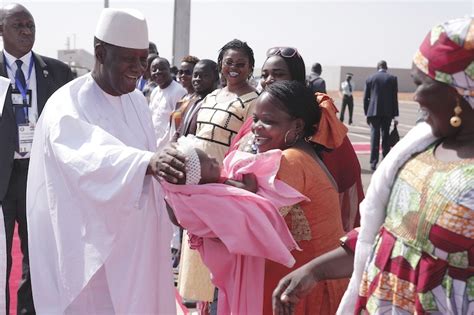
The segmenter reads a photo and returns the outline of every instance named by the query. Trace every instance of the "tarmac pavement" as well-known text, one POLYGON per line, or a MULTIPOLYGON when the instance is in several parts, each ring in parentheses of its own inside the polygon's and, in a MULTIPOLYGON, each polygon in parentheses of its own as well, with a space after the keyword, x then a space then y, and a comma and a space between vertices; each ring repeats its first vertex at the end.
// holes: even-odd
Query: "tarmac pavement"
MULTIPOLYGON (((359 160, 361 166, 362 180, 364 190, 366 192, 373 172, 370 168, 370 164, 369 160, 370 156, 370 126, 367 125, 363 107, 362 92, 356 92, 354 96, 354 103, 353 124, 348 126, 348 117, 349 119, 347 108, 345 115, 345 123, 349 130, 348 135, 353 145, 359 160)), ((397 128, 401 138, 414 126, 418 116, 418 110, 419 106, 416 102, 412 101, 412 94, 406 93, 399 93, 399 111, 398 124, 397 128)), ((342 100, 336 91, 328 94, 330 94, 333 98, 337 107, 340 109, 342 100)), ((380 158, 382 158, 382 154, 380 154, 380 158)), ((393 128, 393 123, 391 128, 393 128)))

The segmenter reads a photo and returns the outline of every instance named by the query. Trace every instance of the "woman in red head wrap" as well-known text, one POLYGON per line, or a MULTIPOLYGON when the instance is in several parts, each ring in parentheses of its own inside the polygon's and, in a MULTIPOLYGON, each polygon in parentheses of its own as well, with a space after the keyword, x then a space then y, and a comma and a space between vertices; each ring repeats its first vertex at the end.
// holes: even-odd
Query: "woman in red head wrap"
POLYGON ((361 230, 345 239, 345 246, 317 258, 282 279, 274 294, 274 308, 277 314, 290 314, 297 301, 313 286, 321 280, 347 276, 353 271, 351 281, 338 311, 341 314, 356 313, 425 314, 429 313, 446 314, 474 314, 474 77, 474 24, 472 16, 451 21, 435 27, 428 35, 415 56, 412 76, 417 87, 415 97, 425 115, 425 122, 419 124, 410 131, 388 155, 374 174, 365 199, 361 204, 361 230))

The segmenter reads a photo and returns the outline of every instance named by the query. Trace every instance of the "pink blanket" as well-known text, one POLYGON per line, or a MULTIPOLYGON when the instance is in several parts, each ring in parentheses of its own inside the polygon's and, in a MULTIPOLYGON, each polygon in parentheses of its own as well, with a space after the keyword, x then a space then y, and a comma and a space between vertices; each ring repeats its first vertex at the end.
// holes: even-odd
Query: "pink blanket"
POLYGON ((163 183, 167 201, 174 210, 177 220, 189 232, 191 247, 199 251, 204 262, 211 272, 214 285, 219 288, 218 307, 218 314, 261 314, 263 305, 263 289, 265 258, 290 267, 296 262, 289 251, 298 248, 278 208, 299 203, 307 198, 289 186, 275 178, 280 165, 281 150, 272 150, 257 155, 236 151, 232 152, 224 161, 222 176, 239 180, 244 173, 254 173, 258 179, 259 190, 257 194, 223 184, 190 185, 182 186, 163 183))

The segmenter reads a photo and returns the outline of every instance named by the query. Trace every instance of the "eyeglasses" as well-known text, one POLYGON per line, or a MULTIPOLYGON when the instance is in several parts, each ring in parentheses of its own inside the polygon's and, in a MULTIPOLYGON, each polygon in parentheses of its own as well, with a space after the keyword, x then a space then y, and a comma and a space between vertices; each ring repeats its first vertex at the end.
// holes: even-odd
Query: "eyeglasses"
POLYGON ((192 75, 192 71, 188 69, 184 70, 180 69, 179 71, 178 69, 178 75, 192 75))
POLYGON ((268 57, 272 56, 277 55, 281 56, 285 58, 292 58, 296 55, 300 56, 296 48, 288 47, 274 47, 269 49, 268 48, 266 55, 268 57))

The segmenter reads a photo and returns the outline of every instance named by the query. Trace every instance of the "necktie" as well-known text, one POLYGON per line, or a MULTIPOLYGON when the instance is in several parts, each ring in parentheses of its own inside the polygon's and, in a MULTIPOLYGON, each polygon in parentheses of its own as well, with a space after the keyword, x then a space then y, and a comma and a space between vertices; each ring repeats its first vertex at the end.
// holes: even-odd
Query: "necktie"
POLYGON ((23 63, 22 61, 18 59, 18 60, 15 61, 17 68, 15 75, 15 79, 21 84, 22 88, 26 90, 26 80, 23 72, 21 68, 23 63))
POLYGON ((349 91, 352 92, 352 87, 350 81, 348 81, 348 83, 349 91))
MULTIPOLYGON (((21 68, 21 67, 23 63, 21 60, 16 60, 15 62, 17 66, 17 69, 15 75, 16 82, 19 82, 22 86, 23 89, 26 89, 26 82, 24 74, 21 68)), ((23 106, 17 106, 19 105, 15 106, 15 112, 17 126, 18 125, 27 123, 26 118, 25 107, 23 106)))
MULTIPOLYGON (((27 124, 27 119, 25 110, 26 108, 25 106, 17 105, 15 107, 14 105, 16 122, 18 126, 21 125, 27 124)), ((21 68, 21 67, 23 63, 21 60, 16 60, 15 62, 17 66, 17 69, 15 74, 16 84, 20 83, 22 87, 25 91, 26 89, 26 82, 24 74, 21 68)), ((21 156, 23 156, 27 153, 20 153, 21 156)), ((17 152, 19 152, 19 147, 17 147, 17 152)))

